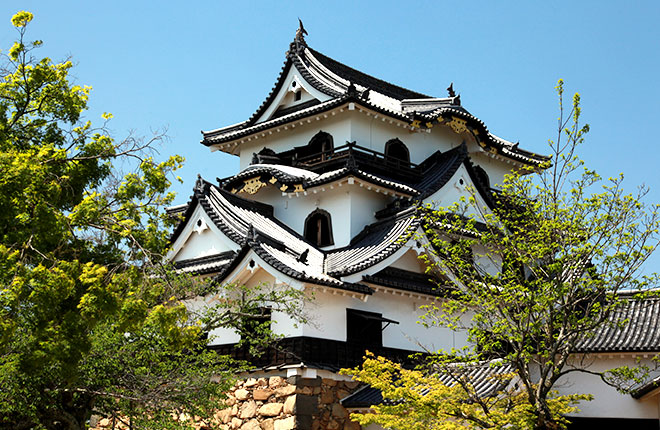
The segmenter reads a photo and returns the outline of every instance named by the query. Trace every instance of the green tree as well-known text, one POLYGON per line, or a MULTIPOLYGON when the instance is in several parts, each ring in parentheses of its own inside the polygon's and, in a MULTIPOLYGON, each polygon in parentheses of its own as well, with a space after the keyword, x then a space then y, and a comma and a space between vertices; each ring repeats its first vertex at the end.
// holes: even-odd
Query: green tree
MULTIPOLYGON (((562 415, 568 413, 578 401, 590 399, 589 393, 560 396, 556 390, 557 380, 575 372, 591 372, 586 361, 577 359, 577 344, 606 324, 621 324, 611 316, 621 303, 621 290, 644 291, 656 285, 655 277, 640 277, 640 268, 658 245, 659 218, 656 207, 643 203, 647 189, 642 187, 633 195, 623 191, 623 175, 605 180, 592 170, 586 168, 576 153, 590 127, 580 125, 580 96, 575 94, 570 112, 565 112, 563 101, 563 83, 560 79, 557 88, 560 111, 557 140, 549 141, 553 159, 539 170, 521 169, 507 176, 494 198, 496 203, 491 211, 480 208, 473 196, 446 208, 427 207, 425 235, 430 243, 425 257, 429 266, 453 281, 446 300, 428 308, 422 322, 467 331, 472 347, 459 351, 441 351, 432 355, 413 377, 389 363, 368 359, 362 369, 352 369, 361 381, 378 385, 380 378, 396 375, 392 390, 385 387, 384 396, 396 402, 379 406, 374 413, 358 417, 362 423, 378 423, 391 428, 415 428, 415 422, 430 421, 428 428, 525 428, 544 429, 565 428, 566 422, 562 415), (518 390, 504 389, 488 398, 479 395, 469 379, 470 370, 479 366, 510 366, 509 380, 518 383, 518 390), (467 216, 466 208, 476 208, 477 215, 467 216), (438 378, 450 385, 439 388, 438 378), (424 387, 431 395, 419 396, 424 387)), ((621 383, 642 376, 645 367, 620 368, 598 374, 607 383, 626 389, 621 383)))
MULTIPOLYGON (((104 114, 101 128, 80 119, 87 106, 90 88, 72 84, 69 78, 72 62, 53 63, 49 58, 35 58, 35 51, 43 42, 26 40, 26 28, 33 17, 30 12, 19 12, 11 19, 20 36, 3 58, 0 96, 0 429, 83 429, 93 413, 130 422, 133 429, 189 427, 190 422, 179 418, 211 415, 240 365, 206 350, 204 333, 218 327, 240 327, 243 320, 265 305, 291 312, 302 296, 294 291, 263 290, 226 286, 225 301, 193 315, 183 301, 218 287, 176 273, 162 263, 172 225, 178 221, 165 215, 163 208, 175 198, 168 190, 172 173, 184 160, 178 155, 158 163, 152 156, 154 147, 164 136, 159 135, 147 140, 128 138, 117 143, 104 128, 111 115, 104 114), (128 171, 122 174, 116 166, 123 166, 128 171)), ((259 330, 260 337, 245 342, 263 342, 269 330, 259 330)))

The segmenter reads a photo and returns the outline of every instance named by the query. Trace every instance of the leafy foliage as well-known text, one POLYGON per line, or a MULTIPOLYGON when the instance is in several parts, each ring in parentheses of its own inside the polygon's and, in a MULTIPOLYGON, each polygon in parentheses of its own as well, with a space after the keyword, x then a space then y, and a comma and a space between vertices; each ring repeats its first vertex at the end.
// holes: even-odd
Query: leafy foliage
MULTIPOLYGON (((479 362, 470 361, 461 363, 456 361, 448 362, 446 357, 413 370, 403 368, 400 364, 369 354, 360 368, 342 370, 357 379, 381 391, 384 403, 372 406, 370 413, 355 413, 351 416, 363 426, 378 424, 391 429, 432 430, 482 429, 488 428, 527 429, 533 427, 534 417, 525 392, 519 390, 515 383, 515 372, 503 367, 503 361, 479 362), (485 394, 474 383, 477 373, 492 370, 492 375, 479 383, 491 387, 485 394)), ((573 404, 579 400, 590 399, 585 395, 575 395, 561 399, 553 391, 548 401, 558 423, 566 423, 562 415, 577 411, 573 404)))
MULTIPOLYGON (((0 428, 25 429, 83 429, 93 413, 131 421, 132 428, 176 428, 190 426, 182 417, 209 416, 208 411, 218 406, 234 372, 242 366, 206 350, 204 333, 219 327, 239 327, 243 318, 265 303, 288 302, 281 308, 290 313, 302 297, 299 293, 256 290, 237 296, 229 289, 217 294, 226 299, 192 313, 184 304, 189 299, 219 288, 176 273, 163 264, 172 225, 178 221, 166 215, 163 208, 175 198, 168 190, 172 174, 184 160, 176 155, 158 163, 153 157, 155 145, 165 137, 161 134, 147 140, 130 137, 117 143, 104 128, 113 115, 104 114, 101 128, 81 120, 91 88, 70 83, 71 62, 54 63, 48 58, 35 59, 34 53, 42 41, 26 42, 26 28, 33 17, 30 12, 19 12, 11 19, 20 36, 4 57, 0 87, 0 294, 0 428)), ((257 339, 246 338, 246 342, 263 342, 271 333, 261 330, 257 339)))
MULTIPOLYGON (((428 387, 429 395, 408 401, 408 392, 391 391, 383 385, 385 398, 406 400, 395 406, 383 406, 359 419, 365 422, 378 422, 390 428, 408 428, 425 418, 431 420, 430 428, 478 427, 499 428, 506 424, 512 428, 563 428, 567 422, 561 416, 571 410, 576 401, 589 399, 589 395, 556 395, 557 380, 574 372, 596 373, 607 383, 614 384, 641 377, 645 370, 642 366, 597 373, 588 367, 589 360, 582 360, 577 353, 579 343, 604 325, 626 323, 610 318, 621 302, 621 290, 646 291, 657 285, 656 277, 639 277, 640 268, 658 245, 660 220, 656 207, 644 204, 647 189, 641 186, 634 195, 623 191, 623 175, 605 180, 584 165, 575 153, 590 127, 580 125, 581 107, 578 93, 573 98, 572 109, 566 114, 563 103, 563 82, 559 81, 557 88, 560 104, 558 138, 550 143, 552 160, 538 169, 522 168, 506 176, 491 208, 480 203, 476 192, 447 208, 427 207, 424 238, 429 242, 425 258, 430 270, 439 272, 453 281, 453 288, 445 301, 428 307, 422 322, 466 331, 473 346, 460 351, 441 351, 429 358, 432 371, 420 375, 397 369, 400 379, 396 386, 412 385, 406 389, 418 392, 420 387, 428 387), (434 374, 457 363, 474 366, 494 359, 512 366, 512 377, 520 389, 499 394, 491 399, 477 399, 462 383, 452 388, 436 384, 434 374), (420 402, 433 402, 440 395, 436 414, 420 406, 420 402), (442 422, 448 416, 456 417, 451 424, 442 422)), ((378 378, 391 373, 391 365, 380 362, 372 370, 373 360, 368 359, 357 378, 369 383, 378 383, 378 378)))

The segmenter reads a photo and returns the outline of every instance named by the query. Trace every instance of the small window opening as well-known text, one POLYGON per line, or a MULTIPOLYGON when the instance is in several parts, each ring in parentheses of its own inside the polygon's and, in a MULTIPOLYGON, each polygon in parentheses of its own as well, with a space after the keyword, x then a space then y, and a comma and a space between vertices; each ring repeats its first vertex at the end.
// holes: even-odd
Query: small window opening
POLYGON ((379 313, 370 312, 351 309, 346 309, 347 313, 346 325, 347 329, 347 343, 358 343, 366 346, 375 347, 382 347, 382 332, 389 324, 398 324, 398 322, 390 319, 385 318, 379 313))
POLYGON ((294 100, 296 101, 300 101, 302 97, 302 92, 303 91, 299 90, 295 93, 295 97, 294 100))
POLYGON ((405 162, 406 163, 410 163, 410 158, 409 151, 405 144, 398 139, 395 138, 388 141, 385 146, 385 156, 387 159, 405 162))
POLYGON ((310 154, 321 154, 321 161, 326 159, 331 155, 329 154, 333 149, 333 139, 331 135, 325 132, 321 131, 315 135, 310 141, 307 149, 310 154))
POLYGON ((304 232, 304 237, 310 242, 320 247, 328 246, 333 244, 332 227, 330 214, 324 210, 317 209, 308 216, 305 221, 304 232))

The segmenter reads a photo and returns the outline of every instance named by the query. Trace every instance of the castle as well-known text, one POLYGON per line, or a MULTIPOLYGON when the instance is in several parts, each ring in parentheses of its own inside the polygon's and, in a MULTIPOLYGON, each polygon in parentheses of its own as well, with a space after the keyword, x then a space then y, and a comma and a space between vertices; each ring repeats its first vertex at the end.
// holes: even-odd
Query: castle
MULTIPOLYGON (((539 166, 548 159, 492 134, 483 122, 468 112, 450 85, 447 97, 436 98, 397 86, 353 69, 307 46, 302 26, 286 54, 286 61, 273 88, 259 108, 244 122, 203 133, 202 143, 212 151, 221 151, 240 157, 240 173, 213 183, 199 177, 189 204, 170 210, 183 218, 173 234, 170 258, 179 270, 199 276, 214 276, 218 282, 254 286, 264 283, 314 292, 313 323, 298 326, 275 311, 271 314, 273 330, 284 338, 253 362, 256 370, 231 393, 229 406, 218 418, 227 428, 264 429, 359 429, 346 415, 380 400, 377 392, 359 386, 336 371, 360 363, 365 350, 403 361, 411 352, 466 346, 465 334, 441 328, 426 329, 418 323, 422 305, 433 303, 442 294, 443 276, 428 272, 418 256, 426 250, 418 212, 427 203, 446 207, 475 190, 475 213, 492 205, 492 189, 514 168, 539 166)), ((574 427, 658 428, 660 386, 655 380, 639 387, 633 396, 620 394, 590 375, 569 379, 559 389, 595 393, 595 400, 584 405, 574 427)), ((623 329, 607 328, 584 344, 582 353, 590 354, 597 368, 611 368, 660 351, 660 331, 656 328, 660 307, 654 302, 643 306, 634 303, 621 311, 630 323, 623 329)), ((212 349, 246 358, 248 353, 234 348, 241 334, 220 330, 214 333, 212 349)))

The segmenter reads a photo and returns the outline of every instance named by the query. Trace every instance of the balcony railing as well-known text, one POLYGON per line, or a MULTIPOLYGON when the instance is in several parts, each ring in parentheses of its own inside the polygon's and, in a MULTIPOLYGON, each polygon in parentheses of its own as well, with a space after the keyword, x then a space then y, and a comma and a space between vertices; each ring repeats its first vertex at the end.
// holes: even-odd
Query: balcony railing
POLYGON ((358 344, 332 340, 309 337, 295 337, 282 339, 270 346, 259 356, 252 356, 246 347, 239 348, 232 344, 210 346, 209 348, 223 355, 228 355, 236 359, 248 361, 255 367, 263 367, 304 363, 308 365, 316 365, 334 368, 354 367, 362 363, 366 350, 378 355, 412 366, 416 360, 410 356, 414 351, 378 346, 370 346, 363 343, 358 344))
POLYGON ((388 157, 384 154, 352 143, 347 144, 328 150, 302 157, 293 156, 292 163, 293 167, 299 167, 318 172, 322 172, 332 170, 345 163, 349 158, 353 158, 358 166, 367 165, 370 171, 376 170, 381 172, 390 177, 400 178, 408 182, 416 182, 420 180, 421 175, 419 166, 408 161, 402 160, 392 157, 388 157))

